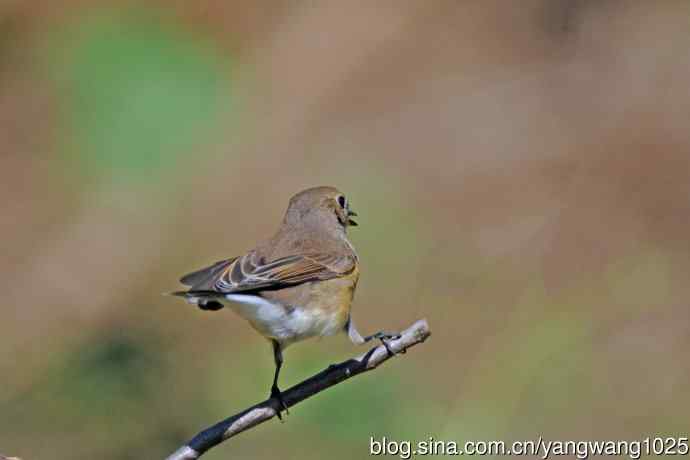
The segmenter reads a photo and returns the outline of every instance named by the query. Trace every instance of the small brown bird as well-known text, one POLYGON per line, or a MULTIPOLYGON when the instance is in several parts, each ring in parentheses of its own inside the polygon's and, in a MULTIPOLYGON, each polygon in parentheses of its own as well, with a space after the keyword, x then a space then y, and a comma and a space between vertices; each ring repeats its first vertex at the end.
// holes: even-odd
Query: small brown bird
POLYGON ((220 261, 208 267, 183 276, 180 281, 191 289, 172 293, 205 310, 219 310, 226 305, 249 322, 251 326, 272 343, 275 363, 275 372, 270 394, 287 410, 277 383, 283 360, 282 352, 288 345, 309 338, 347 332, 351 341, 358 345, 378 338, 387 346, 385 341, 399 335, 381 332, 363 338, 355 327, 351 315, 351 304, 359 276, 359 263, 357 253, 347 237, 347 227, 358 225, 352 218, 358 214, 351 210, 345 196, 334 187, 316 187, 302 191, 291 198, 283 222, 273 237, 242 256, 220 261))

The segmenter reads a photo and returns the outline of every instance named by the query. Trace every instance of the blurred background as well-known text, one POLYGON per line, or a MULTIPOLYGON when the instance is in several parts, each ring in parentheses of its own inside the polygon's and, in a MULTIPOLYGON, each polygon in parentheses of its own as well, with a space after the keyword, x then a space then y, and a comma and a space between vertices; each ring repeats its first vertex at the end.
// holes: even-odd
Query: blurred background
MULTIPOLYGON (((2 316, 0 327, 0 452, 28 459, 162 459, 199 430, 266 397, 274 368, 269 344, 230 311, 206 313, 160 293, 177 289, 180 274, 249 249, 276 229, 291 194, 307 187, 329 183, 345 191, 361 218, 350 235, 362 258, 362 274, 352 313, 362 332, 401 329, 426 316, 434 337, 402 358, 295 407, 284 424, 271 421, 209 452, 204 458, 338 459, 367 458, 369 436, 409 439, 487 440, 546 439, 636 439, 656 435, 687 435, 690 418, 690 282, 690 130, 690 4, 685 1, 595 1, 591 0, 331 2, 175 1, 107 2, 6 0, 0 4, 0 201, 2 316)), ((360 352, 342 336, 290 347, 281 379, 284 389, 331 364, 360 352)))

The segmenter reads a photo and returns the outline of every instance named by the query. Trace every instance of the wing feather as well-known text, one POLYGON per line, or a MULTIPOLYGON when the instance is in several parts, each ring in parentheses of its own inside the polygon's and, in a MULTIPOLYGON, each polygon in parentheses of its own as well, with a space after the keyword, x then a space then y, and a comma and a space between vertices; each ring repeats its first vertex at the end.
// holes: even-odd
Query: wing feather
MULTIPOLYGON (((346 255, 319 254, 297 255, 283 257, 267 263, 252 252, 242 257, 235 259, 220 272, 216 272, 213 279, 198 287, 201 290, 210 290, 225 294, 230 293, 277 289, 316 280, 325 280, 343 276, 351 272, 355 266, 354 256, 346 255)), ((191 291, 197 290, 195 285, 191 291)))
POLYGON ((219 261, 210 266, 190 273, 183 276, 180 280, 181 283, 188 286, 200 286, 213 279, 214 279, 227 268, 230 264, 236 260, 236 258, 232 258, 219 261))

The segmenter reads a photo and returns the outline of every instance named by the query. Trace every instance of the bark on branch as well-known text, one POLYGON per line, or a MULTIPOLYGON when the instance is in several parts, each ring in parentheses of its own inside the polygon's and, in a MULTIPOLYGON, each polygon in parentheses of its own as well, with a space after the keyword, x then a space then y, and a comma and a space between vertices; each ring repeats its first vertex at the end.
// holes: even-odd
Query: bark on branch
MULTIPOLYGON (((200 432, 186 444, 169 456, 165 460, 191 460, 198 459, 208 450, 226 440, 244 431, 252 428, 276 416, 279 405, 277 400, 272 398, 259 403, 200 432)), ((328 368, 321 372, 288 389, 283 392, 283 398, 287 406, 291 407, 308 398, 328 388, 357 375, 374 369, 392 357, 382 344, 371 349, 364 354, 328 368)), ((400 338, 388 341, 388 345, 394 356, 398 356, 414 345, 423 342, 431 335, 427 320, 419 320, 407 329, 400 333, 400 338)))

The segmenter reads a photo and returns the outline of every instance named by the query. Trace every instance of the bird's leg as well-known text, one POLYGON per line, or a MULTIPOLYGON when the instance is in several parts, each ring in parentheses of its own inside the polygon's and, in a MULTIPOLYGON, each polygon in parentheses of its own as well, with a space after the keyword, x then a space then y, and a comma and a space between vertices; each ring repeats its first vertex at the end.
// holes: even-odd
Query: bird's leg
MULTIPOLYGON (((272 340, 273 349, 274 355, 275 367, 276 365, 273 382, 271 389, 270 396, 272 398, 276 398, 280 405, 288 415, 289 413, 288 407, 283 399, 282 394, 277 384, 279 375, 283 362, 282 350, 278 341, 272 340)), ((280 408, 277 412, 278 419, 282 421, 281 410, 280 408)))
POLYGON ((390 356, 394 355, 387 342, 387 340, 395 340, 400 338, 400 334, 380 331, 374 334, 364 337, 357 331, 351 318, 349 318, 346 327, 347 332, 352 342, 358 345, 366 343, 374 339, 377 339, 381 341, 390 356))

